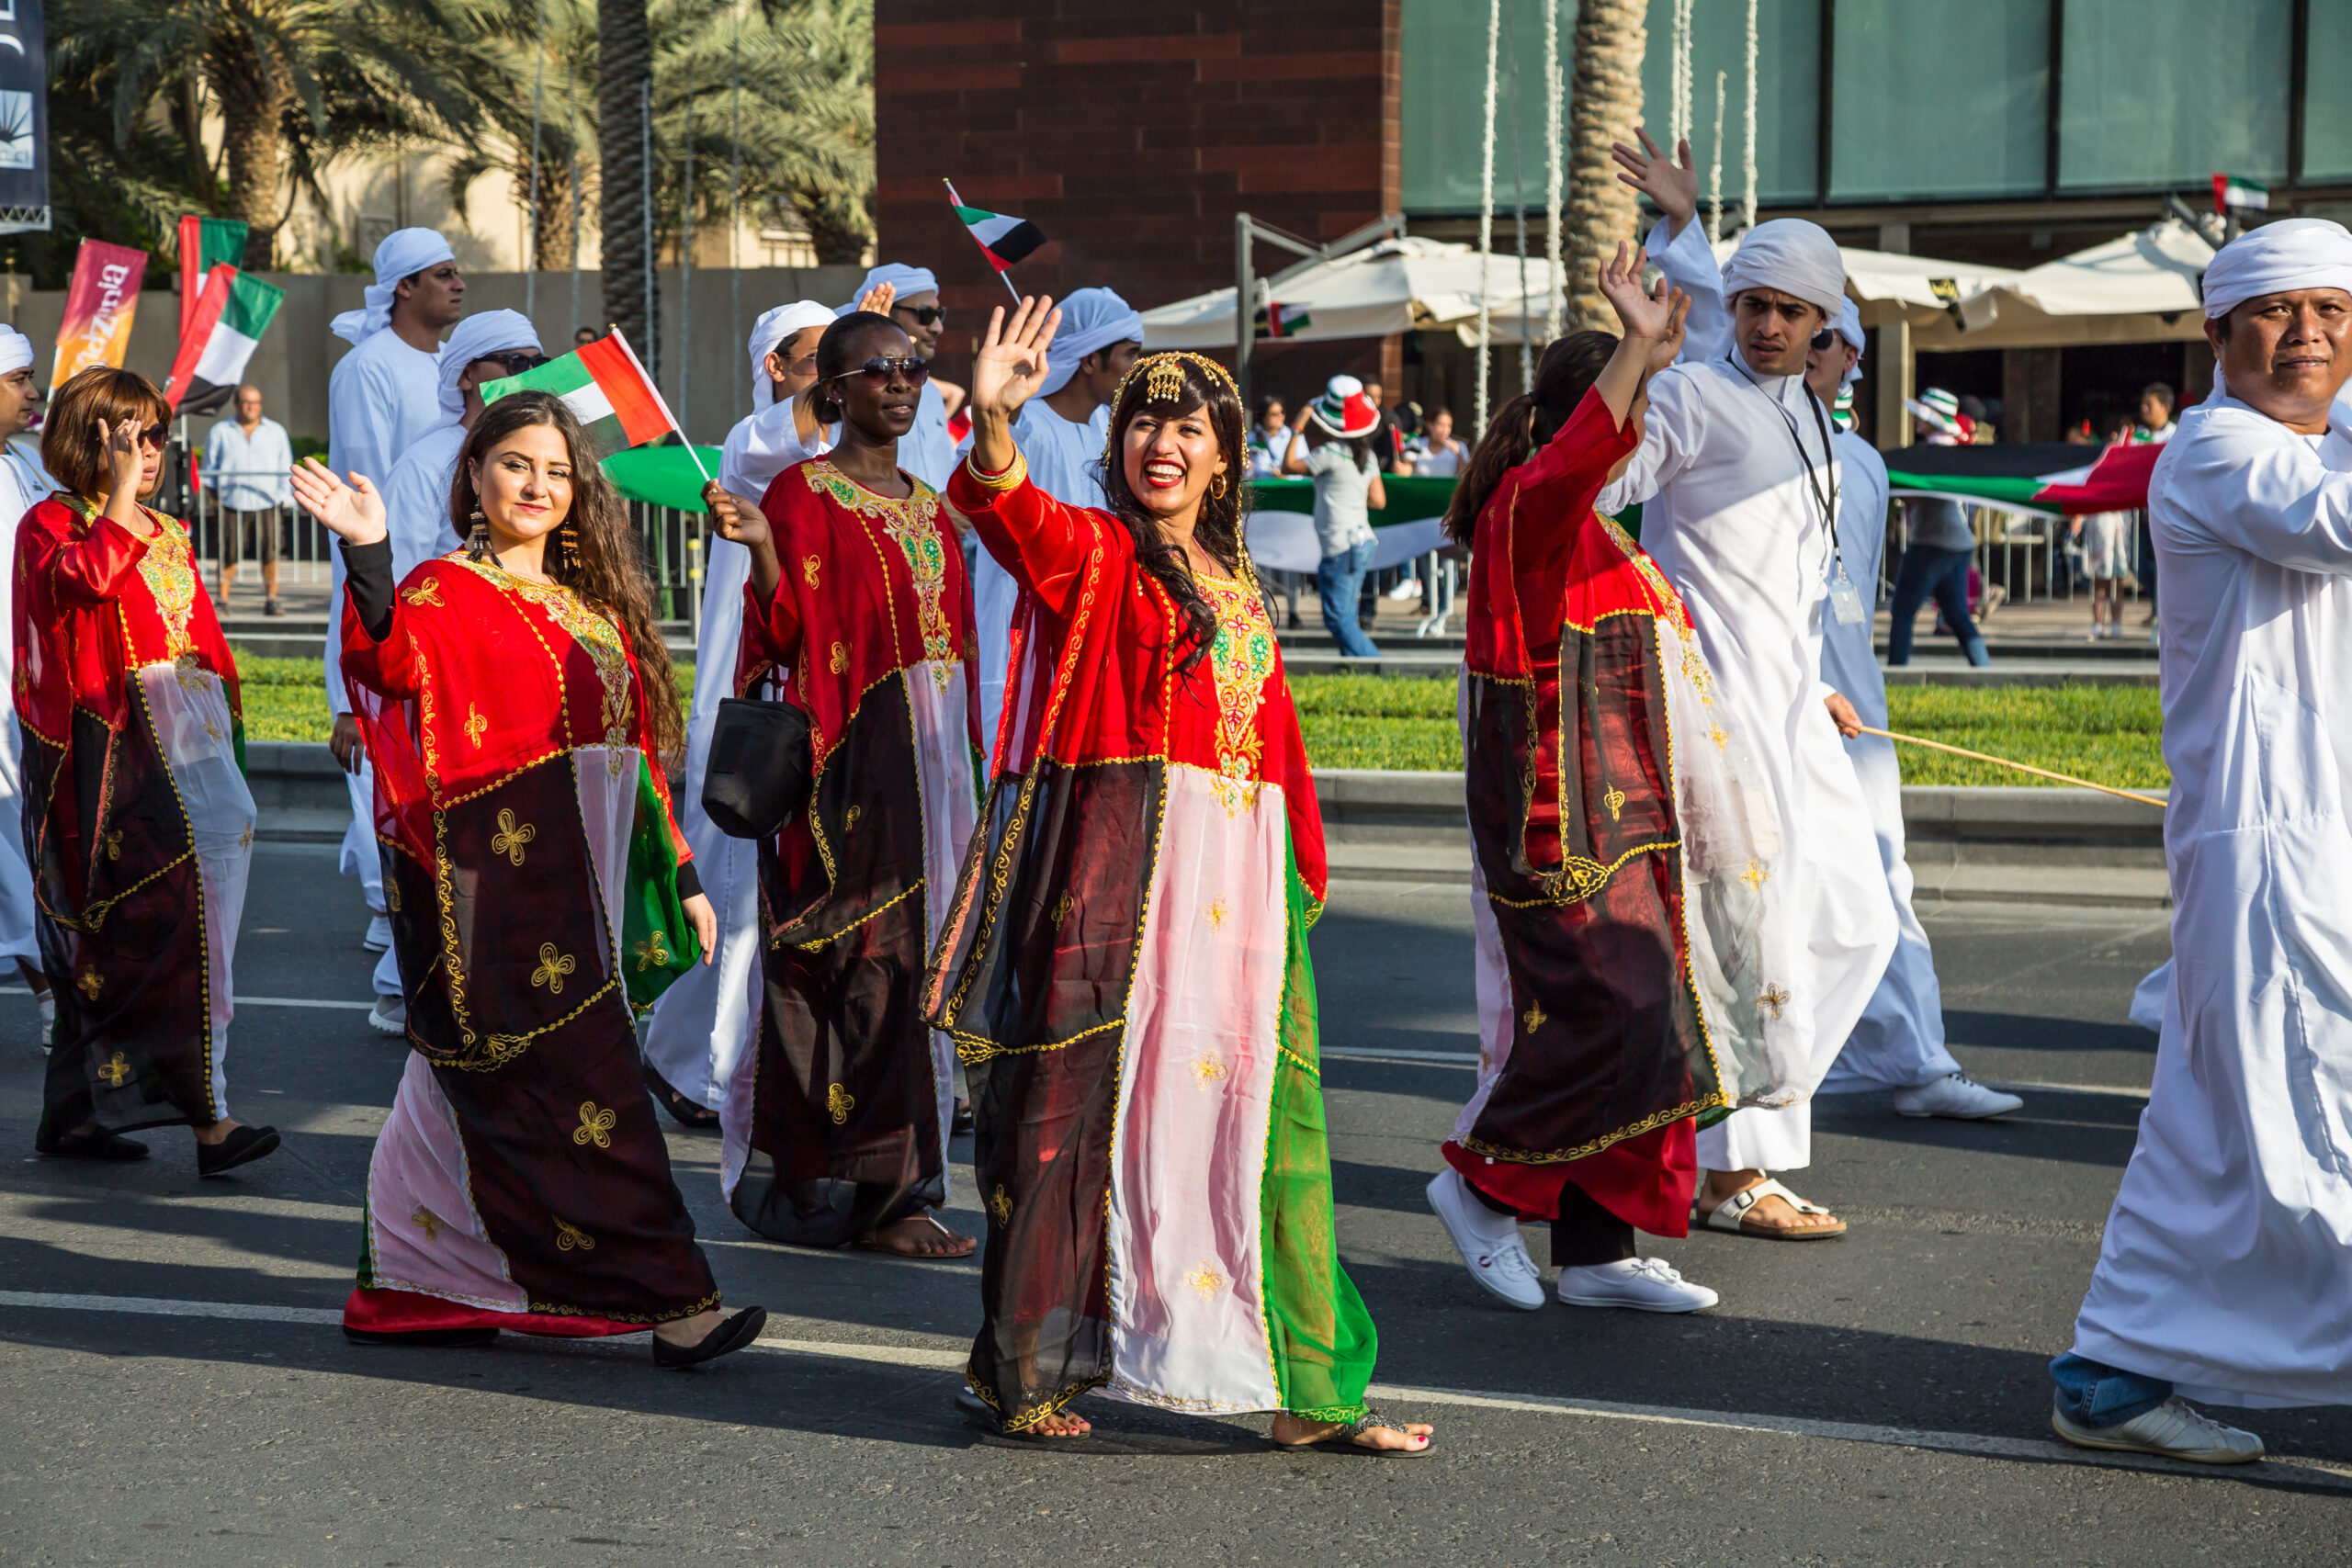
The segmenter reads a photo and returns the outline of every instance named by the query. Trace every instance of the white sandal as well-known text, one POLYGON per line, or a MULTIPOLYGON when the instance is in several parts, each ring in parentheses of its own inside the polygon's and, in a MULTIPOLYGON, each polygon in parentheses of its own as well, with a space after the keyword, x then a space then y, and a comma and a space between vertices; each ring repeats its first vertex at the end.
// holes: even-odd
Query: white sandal
POLYGON ((1749 1212, 1766 1196, 1779 1196, 1802 1215, 1827 1215, 1829 1211, 1803 1199, 1776 1179, 1769 1179, 1729 1197, 1702 1217, 1703 1227, 1774 1240, 1804 1241, 1842 1236, 1848 1228, 1843 1221, 1818 1226, 1789 1226, 1749 1222, 1749 1212))

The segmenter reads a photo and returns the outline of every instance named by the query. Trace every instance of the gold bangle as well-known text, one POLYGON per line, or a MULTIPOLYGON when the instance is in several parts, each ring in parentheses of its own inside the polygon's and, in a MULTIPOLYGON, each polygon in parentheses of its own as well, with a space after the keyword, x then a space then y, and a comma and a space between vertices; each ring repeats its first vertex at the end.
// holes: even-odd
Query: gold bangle
POLYGON ((972 478, 984 488, 1001 492, 1016 489, 1028 479, 1025 457, 1016 446, 1014 460, 1006 469, 995 474, 985 473, 977 464, 977 450, 967 455, 965 467, 972 478))

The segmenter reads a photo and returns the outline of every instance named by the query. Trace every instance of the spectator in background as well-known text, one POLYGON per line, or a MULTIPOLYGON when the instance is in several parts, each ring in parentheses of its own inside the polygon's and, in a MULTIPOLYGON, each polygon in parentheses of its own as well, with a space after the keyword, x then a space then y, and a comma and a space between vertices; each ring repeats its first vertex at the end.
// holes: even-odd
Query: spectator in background
MULTIPOLYGON (((2088 640, 2120 637, 2122 590, 2132 580, 2133 512, 2108 512, 2078 515, 2073 526, 2080 547, 2082 570, 2091 581, 2092 627, 2088 640)), ((2108 421, 2106 446, 2119 445, 2131 439, 2134 428, 2130 417, 2118 414, 2108 421)))
POLYGON ((605 335, 590 326, 582 326, 575 330, 575 351, 599 340, 605 335))
MULTIPOLYGON (((1893 591, 1887 662, 1891 668, 1907 665, 1912 649, 1916 615, 1933 597, 1971 666, 1983 667, 1990 663, 1984 641, 1969 615, 1967 581, 1975 546, 1974 533, 1962 502, 1947 497, 1908 497, 1902 502, 1909 538, 1893 591)), ((1973 445, 1975 423, 1962 412, 1959 399, 1942 389, 1930 389, 1905 403, 1914 419, 1916 435, 1928 445, 1973 445)))
POLYGON ((1419 477, 1456 477, 1469 449, 1453 434, 1453 418, 1451 409, 1441 406, 1429 412, 1423 434, 1408 446, 1407 455, 1411 461, 1411 472, 1419 477))
POLYGON ((257 557, 266 596, 264 615, 274 617, 283 614, 279 594, 279 558, 293 554, 290 473, 294 459, 285 427, 263 414, 263 395, 256 386, 243 384, 235 392, 233 418, 218 421, 208 434, 200 479, 220 510, 220 601, 224 610, 229 604, 239 563, 257 557))
MULTIPOLYGON (((2148 384, 2142 391, 2139 406, 2139 419, 2129 438, 2135 444, 2161 444, 2168 441, 2177 429, 2174 415, 2177 398, 2172 386, 2159 381, 2148 384)), ((2137 523, 2137 581, 2147 604, 2143 625, 2153 625, 2156 619, 2157 560, 2146 511, 2141 512, 2137 523)))
POLYGON ((1372 445, 1381 416, 1356 378, 1342 375, 1330 378, 1324 395, 1306 406, 1300 439, 1294 442, 1283 465, 1284 473, 1311 476, 1317 480, 1313 517, 1321 552, 1317 585, 1324 621, 1343 656, 1355 659, 1379 659, 1380 651, 1360 626, 1359 600, 1363 580, 1376 551, 1376 539, 1368 519, 1368 509, 1385 507, 1385 487, 1372 445))
POLYGON ((1383 473, 1408 474, 1411 471, 1404 460, 1405 435, 1385 405, 1385 387, 1378 380, 1362 382, 1363 396, 1377 414, 1379 422, 1366 444, 1383 473))
POLYGON ((1283 472, 1283 462, 1297 434, 1286 423, 1286 409, 1281 398, 1267 396, 1259 399, 1255 422, 1247 438, 1251 479, 1273 477, 1283 472))

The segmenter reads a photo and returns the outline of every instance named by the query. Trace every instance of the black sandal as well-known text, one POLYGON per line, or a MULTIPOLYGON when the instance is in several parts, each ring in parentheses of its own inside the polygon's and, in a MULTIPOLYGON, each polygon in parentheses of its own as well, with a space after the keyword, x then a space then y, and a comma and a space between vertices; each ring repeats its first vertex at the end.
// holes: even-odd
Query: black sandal
POLYGON ((51 1135, 44 1130, 36 1134, 36 1153, 48 1157, 87 1159, 107 1162, 127 1162, 148 1158, 151 1150, 147 1145, 102 1129, 94 1128, 51 1135))
POLYGON ((694 1345, 676 1346, 655 1336, 653 1342, 654 1359, 658 1366, 671 1370, 705 1363, 745 1348, 757 1338, 766 1321, 763 1306, 746 1307, 728 1317, 694 1345))
POLYGON ((209 1145, 199 1143, 197 1147, 198 1174, 201 1178, 220 1176, 234 1168, 266 1156, 278 1148, 281 1140, 274 1127, 255 1127, 249 1124, 240 1126, 219 1144, 209 1145))
POLYGON ((1008 1429, 996 1408, 967 1386, 957 1391, 954 1399, 954 1408, 972 1425, 999 1437, 1020 1441, 1044 1443, 1088 1438, 1091 1433, 1041 1432, 1027 1428, 1017 1430, 1008 1429))
POLYGON ((675 1121, 691 1130, 703 1131, 718 1130, 721 1122, 718 1113, 688 1099, 663 1078, 647 1061, 642 1067, 643 1079, 650 1092, 675 1121))
POLYGON ((1301 1443, 1283 1443, 1268 1438, 1272 1447, 1287 1451, 1303 1451, 1310 1449, 1332 1447, 1344 1448, 1352 1451, 1383 1455, 1408 1456, 1429 1452, 1433 1446, 1431 1439, 1425 1438, 1420 1447, 1396 1449, 1374 1448, 1358 1443, 1353 1439, 1370 1430, 1384 1428, 1409 1437, 1404 1427, 1368 1406, 1359 1416, 1324 1436, 1301 1443))

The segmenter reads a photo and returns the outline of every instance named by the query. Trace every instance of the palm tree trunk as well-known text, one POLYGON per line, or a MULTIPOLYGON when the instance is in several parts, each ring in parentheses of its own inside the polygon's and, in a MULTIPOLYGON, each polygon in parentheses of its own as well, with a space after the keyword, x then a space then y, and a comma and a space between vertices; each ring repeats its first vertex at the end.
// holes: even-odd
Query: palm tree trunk
POLYGON ((1611 150, 1615 141, 1633 143, 1644 106, 1640 73, 1645 47, 1645 0, 1580 0, 1574 25, 1571 98, 1567 154, 1567 186, 1562 237, 1568 330, 1616 328, 1615 317, 1596 287, 1597 271, 1620 242, 1634 239, 1638 213, 1635 192, 1618 181, 1611 150))
POLYGON ((285 147, 282 120, 297 97, 292 73, 282 56, 260 57, 243 33, 225 31, 215 38, 206 68, 220 109, 227 166, 229 215, 248 224, 243 266, 248 270, 267 270, 274 264, 274 239, 279 217, 285 175, 285 147))
POLYGON ((650 345, 646 331, 650 303, 646 296, 645 169, 641 147, 644 95, 651 89, 651 53, 645 0, 598 0, 598 142, 600 150, 600 223, 605 319, 619 327, 642 355, 650 345))
MULTIPOLYGON (((544 151, 539 174, 539 204, 534 233, 534 264, 538 270, 561 270, 569 267, 572 243, 571 170, 567 163, 555 161, 550 153, 544 151)), ((527 182, 527 167, 520 173, 527 182)))

